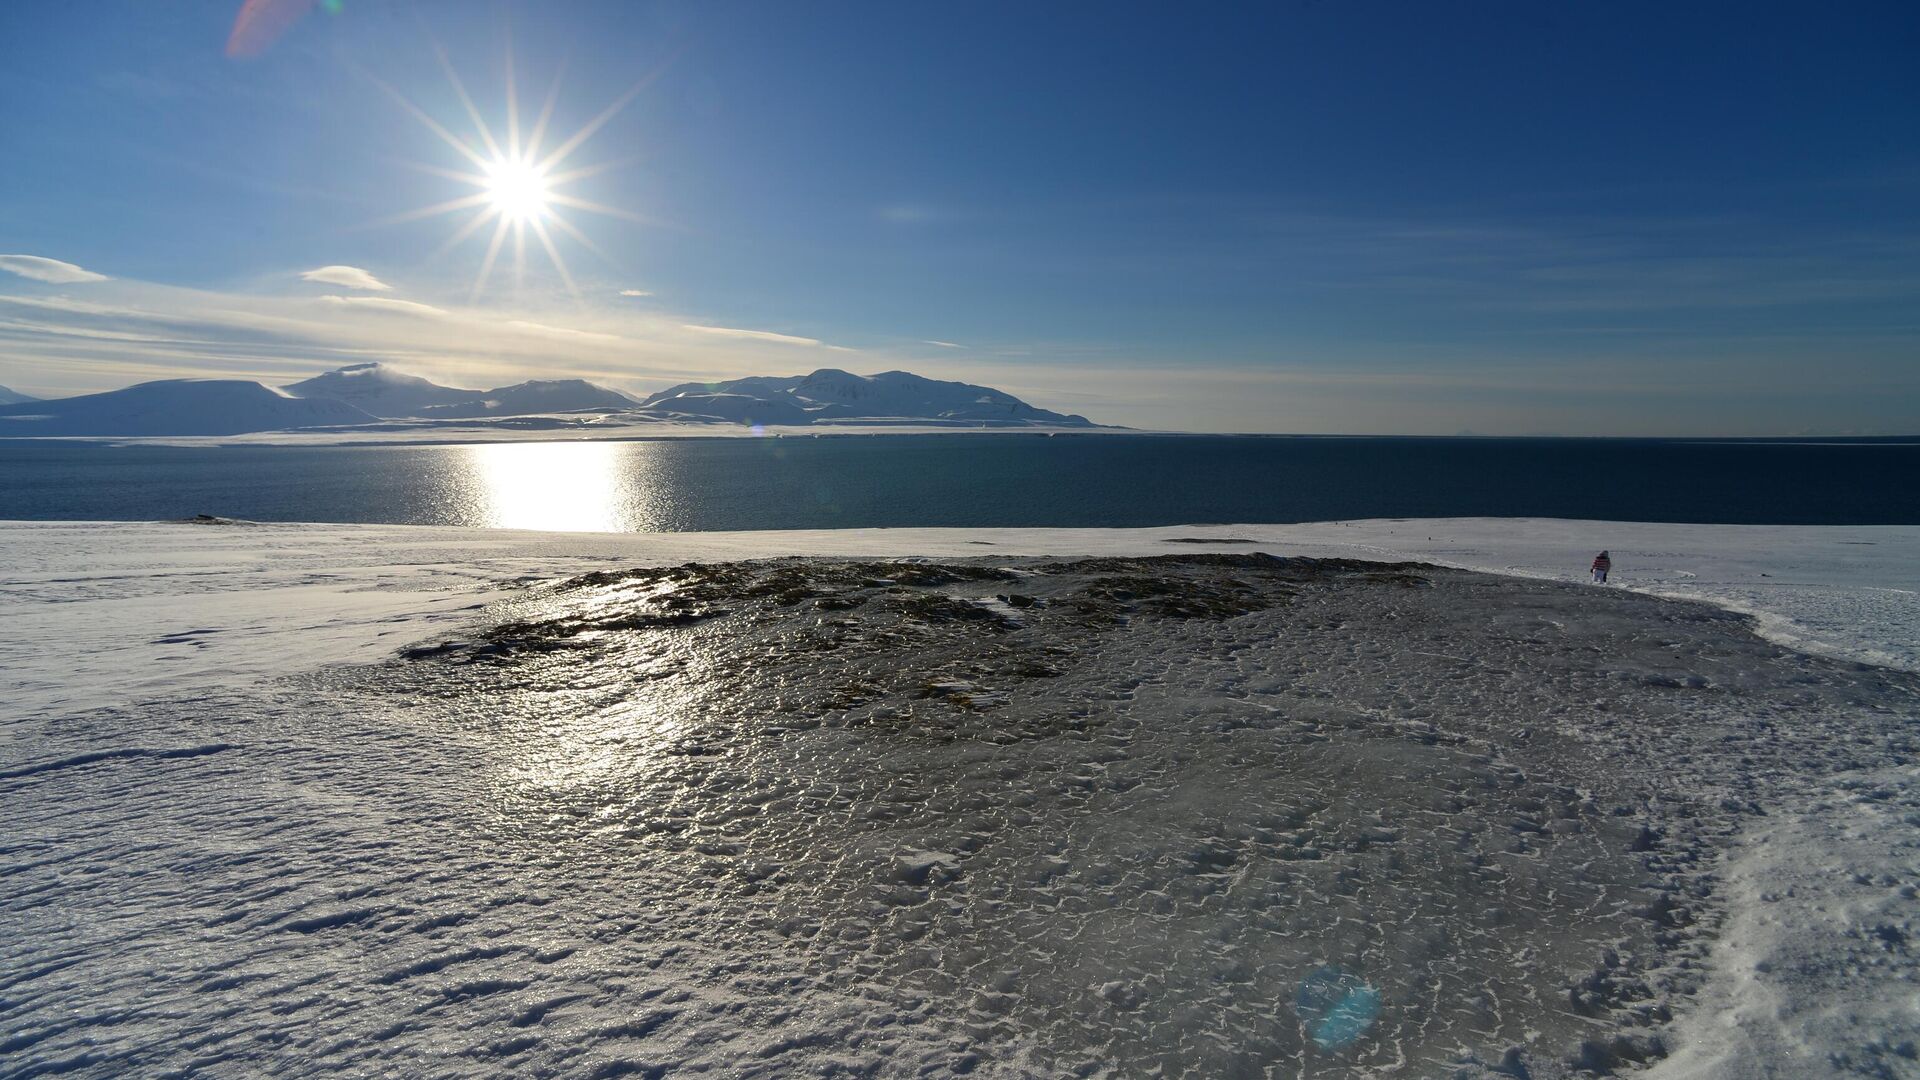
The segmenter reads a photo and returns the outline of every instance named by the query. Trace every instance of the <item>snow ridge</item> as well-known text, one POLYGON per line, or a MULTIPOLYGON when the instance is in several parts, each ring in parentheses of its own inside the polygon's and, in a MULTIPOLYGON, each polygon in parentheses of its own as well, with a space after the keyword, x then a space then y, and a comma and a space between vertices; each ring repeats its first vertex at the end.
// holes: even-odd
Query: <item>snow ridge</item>
POLYGON ((21 766, 0 771, 0 779, 17 779, 105 761, 130 758, 173 759, 205 756, 236 748, 232 744, 213 743, 199 746, 175 748, 154 748, 132 747, 88 752, 21 766))

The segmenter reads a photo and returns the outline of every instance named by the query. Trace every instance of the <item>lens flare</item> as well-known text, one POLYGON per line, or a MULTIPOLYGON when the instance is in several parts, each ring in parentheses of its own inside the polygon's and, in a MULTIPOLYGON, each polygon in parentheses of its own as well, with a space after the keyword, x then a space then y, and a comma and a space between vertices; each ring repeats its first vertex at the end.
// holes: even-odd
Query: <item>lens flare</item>
POLYGON ((1380 991, 1356 975, 1330 965, 1324 965, 1311 972, 1303 981, 1295 1000, 1295 1012, 1310 1038, 1322 1051, 1335 1051, 1356 1042, 1376 1021, 1381 1010, 1382 998, 1380 991))
POLYGON ((238 13, 225 49, 228 58, 249 58, 261 55, 312 9, 314 0, 246 0, 238 13))

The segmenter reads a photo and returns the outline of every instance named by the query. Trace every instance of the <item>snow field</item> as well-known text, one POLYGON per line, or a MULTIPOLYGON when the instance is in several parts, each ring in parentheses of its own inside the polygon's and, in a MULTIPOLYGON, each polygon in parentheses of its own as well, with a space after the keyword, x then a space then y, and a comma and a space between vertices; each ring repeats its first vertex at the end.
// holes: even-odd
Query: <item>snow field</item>
MULTIPOLYGON (((886 1075, 1503 1076, 1632 1071, 1645 1058, 1666 1076, 1904 1075, 1917 1030, 1911 1003, 1913 677, 1794 653, 1749 635, 1741 618, 1626 592, 1417 569, 1330 568, 1292 580, 1235 567, 1132 565, 1059 572, 1012 554, 1091 543, 1084 532, 593 538, 369 528, 24 525, 0 527, 11 570, 0 596, 32 637, 0 641, 9 688, 0 776, 10 814, 0 992, 15 1007, 3 1072, 571 1074, 886 1075), (1012 579, 829 561, 554 585, 568 571, 780 550, 948 545, 1012 579)), ((1109 535, 1113 549, 1192 553, 1166 539, 1250 534, 1240 527, 1109 535)))

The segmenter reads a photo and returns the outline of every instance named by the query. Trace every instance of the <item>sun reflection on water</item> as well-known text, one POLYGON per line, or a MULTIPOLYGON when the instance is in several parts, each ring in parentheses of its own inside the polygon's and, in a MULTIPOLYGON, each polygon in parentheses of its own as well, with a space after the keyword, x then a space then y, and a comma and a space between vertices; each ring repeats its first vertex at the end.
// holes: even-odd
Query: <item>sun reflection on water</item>
POLYGON ((644 443, 560 442, 478 444, 456 448, 468 477, 470 512, 475 524, 495 528, 595 532, 637 531, 659 526, 649 509, 654 501, 656 463, 651 447, 644 443))

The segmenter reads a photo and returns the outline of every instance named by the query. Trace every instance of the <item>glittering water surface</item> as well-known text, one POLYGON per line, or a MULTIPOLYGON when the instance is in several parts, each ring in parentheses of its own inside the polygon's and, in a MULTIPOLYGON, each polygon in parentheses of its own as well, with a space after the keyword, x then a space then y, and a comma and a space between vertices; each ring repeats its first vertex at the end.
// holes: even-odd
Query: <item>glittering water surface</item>
POLYGON ((1523 516, 1642 521, 1850 524, 1920 523, 1910 477, 1920 474, 1920 443, 1764 443, 1661 440, 1285 438, 1129 436, 948 435, 311 448, 232 446, 201 448, 0 443, 0 517, 39 519, 167 519, 203 513, 256 520, 432 524, 590 531, 705 530, 944 526, 1128 527, 1209 522, 1282 522, 1380 517, 1523 516))
POLYGON ((471 523, 488 527, 573 531, 629 531, 656 527, 663 513, 658 504, 667 486, 658 444, 539 443, 470 445, 453 449, 442 466, 446 487, 462 492, 459 513, 471 523))

